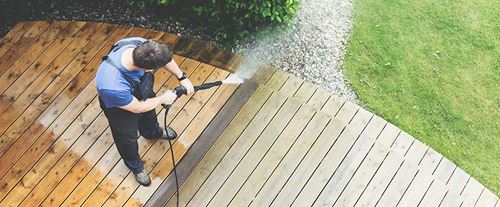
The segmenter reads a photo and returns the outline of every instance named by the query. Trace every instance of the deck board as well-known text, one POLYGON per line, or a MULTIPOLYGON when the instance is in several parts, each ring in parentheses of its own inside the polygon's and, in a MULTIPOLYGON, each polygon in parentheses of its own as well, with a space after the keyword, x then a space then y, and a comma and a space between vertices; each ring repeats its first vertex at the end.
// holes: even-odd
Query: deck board
MULTIPOLYGON (((373 117, 372 119, 363 132, 356 141, 339 165, 334 171, 333 175, 330 177, 328 182, 314 204, 317 206, 333 206, 347 184, 357 169, 357 168, 365 158, 372 146, 380 135, 386 124, 386 121, 379 117, 373 117)), ((330 159, 329 163, 333 164, 330 159)))
POLYGON ((359 138, 360 134, 366 129, 371 130, 374 123, 372 117, 374 115, 363 109, 360 109, 357 114, 354 121, 349 124, 339 136, 337 140, 322 159, 315 171, 292 203, 292 206, 302 206, 315 204, 316 201, 322 202, 317 200, 328 183, 323 181, 330 179, 338 166, 346 155, 352 146, 359 138))
MULTIPOLYGON (((213 159, 203 159, 194 170, 182 186, 180 190, 180 199, 179 203, 183 206, 189 201, 196 192, 196 191, 204 182, 211 172, 216 166, 218 162, 222 159, 227 151, 240 135, 248 126, 251 122, 256 114, 261 110, 261 108, 271 95, 271 91, 264 88, 266 87, 260 86, 254 93, 226 129, 216 141, 211 149, 207 152, 206 157, 210 157, 213 159)), ((175 205, 175 197, 168 202, 168 206, 172 206, 175 205)))
POLYGON ((5 36, 0 39, 0 57, 4 55, 11 47, 17 41, 36 23, 32 21, 28 21, 30 22, 21 22, 15 25, 5 36))
POLYGON ((384 144, 384 142, 380 142, 380 140, 386 140, 391 143, 395 140, 399 132, 399 129, 393 126, 388 124, 384 128, 377 140, 378 140, 369 151, 366 157, 362 162, 359 167, 356 171, 347 185, 343 190, 338 198, 334 204, 338 206, 354 206, 363 191, 377 171, 386 157, 388 156, 389 152, 389 145, 384 144))
MULTIPOLYGON (((342 99, 297 77, 269 65, 259 63, 223 49, 214 44, 149 29, 104 23, 69 21, 27 21, 18 23, 0 42, 0 206, 176 206, 175 185, 169 148, 166 140, 149 140, 139 137, 139 152, 153 181, 150 187, 140 186, 121 160, 113 141, 107 121, 100 108, 95 87, 95 74, 101 59, 115 42, 125 37, 140 36, 167 44, 174 52, 174 59, 194 84, 225 79, 231 72, 241 68, 250 68, 257 73, 241 86, 223 85, 180 98, 172 107, 166 122, 180 133, 173 146, 180 182, 180 206, 187 206, 455 206, 498 206, 498 197, 448 159, 400 129, 354 103, 342 99)), ((154 89, 160 94, 178 85, 178 81, 166 70, 156 71, 154 89)), ((161 124, 164 117, 163 110, 160 106, 155 109, 161 124)))
POLYGON ((247 151, 258 137, 261 132, 265 129, 278 111, 285 102, 287 97, 282 94, 278 93, 272 95, 265 107, 259 112, 259 116, 253 119, 253 124, 244 131, 226 154, 224 158, 211 173, 212 174, 217 176, 210 176, 203 184, 200 189, 189 202, 188 205, 193 206, 207 205, 211 201, 212 196, 216 194, 219 187, 223 184, 224 178, 228 176, 244 155, 241 151, 247 151))
POLYGON ((315 113, 314 108, 304 103, 287 127, 283 131, 268 151, 261 160, 259 165, 255 167, 255 170, 250 174, 236 194, 235 196, 231 197, 230 206, 248 206, 252 199, 267 180, 267 179, 273 172, 280 163, 283 156, 285 156, 288 151, 293 145, 301 133, 307 125, 315 113))

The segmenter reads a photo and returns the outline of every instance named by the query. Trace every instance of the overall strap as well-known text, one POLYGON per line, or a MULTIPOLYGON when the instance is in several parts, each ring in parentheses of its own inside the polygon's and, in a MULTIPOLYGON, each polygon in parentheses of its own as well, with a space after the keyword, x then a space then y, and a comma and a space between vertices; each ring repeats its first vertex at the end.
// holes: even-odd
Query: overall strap
POLYGON ((120 68, 112 59, 108 58, 108 56, 106 56, 102 59, 111 65, 114 68, 120 72, 127 81, 128 82, 129 82, 134 90, 137 90, 139 88, 136 81, 135 81, 131 78, 123 71, 120 68))
MULTIPOLYGON (((111 59, 110 59, 108 55, 107 55, 103 57, 102 60, 107 62, 108 63, 113 67, 118 70, 132 87, 134 91, 138 89, 138 87, 137 83, 124 72, 123 72, 117 64, 111 59)), ((108 54, 112 52, 115 52, 124 46, 129 45, 136 45, 136 46, 142 43, 144 41, 138 40, 127 40, 125 41, 120 41, 112 46, 108 54)))

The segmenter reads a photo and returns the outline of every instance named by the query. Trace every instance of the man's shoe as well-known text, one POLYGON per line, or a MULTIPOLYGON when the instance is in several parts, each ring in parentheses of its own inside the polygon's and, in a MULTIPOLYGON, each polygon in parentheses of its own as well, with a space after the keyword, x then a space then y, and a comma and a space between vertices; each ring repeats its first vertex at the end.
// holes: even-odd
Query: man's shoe
POLYGON ((134 173, 135 178, 137 181, 139 183, 144 186, 148 186, 152 183, 151 182, 150 178, 148 174, 144 169, 143 171, 137 174, 134 173))
POLYGON ((172 128, 168 127, 167 126, 166 130, 162 128, 163 133, 164 134, 160 137, 164 139, 172 140, 176 138, 177 138, 177 134, 172 128))

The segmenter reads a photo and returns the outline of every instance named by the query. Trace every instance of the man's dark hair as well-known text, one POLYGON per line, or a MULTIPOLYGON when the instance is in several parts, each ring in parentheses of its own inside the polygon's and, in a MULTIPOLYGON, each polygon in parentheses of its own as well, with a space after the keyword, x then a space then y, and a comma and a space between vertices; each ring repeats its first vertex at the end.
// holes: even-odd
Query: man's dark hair
POLYGON ((137 67, 149 69, 157 69, 164 66, 172 60, 172 53, 166 45, 153 40, 149 40, 140 44, 134 49, 132 54, 134 63, 137 67))

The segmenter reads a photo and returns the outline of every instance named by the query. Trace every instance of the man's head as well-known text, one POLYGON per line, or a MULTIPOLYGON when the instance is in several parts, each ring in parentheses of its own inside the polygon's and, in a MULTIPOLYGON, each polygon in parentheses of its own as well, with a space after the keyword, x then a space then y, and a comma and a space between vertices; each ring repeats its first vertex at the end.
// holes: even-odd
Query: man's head
POLYGON ((134 65, 141 68, 150 69, 156 69, 160 68, 164 66, 172 60, 172 53, 166 45, 153 40, 149 40, 142 43, 135 48, 132 53, 134 65))

